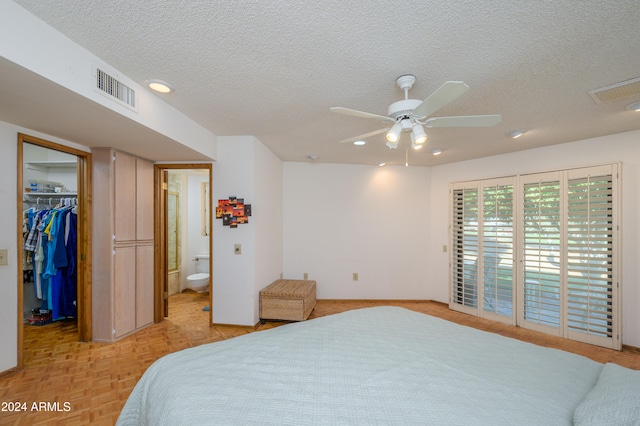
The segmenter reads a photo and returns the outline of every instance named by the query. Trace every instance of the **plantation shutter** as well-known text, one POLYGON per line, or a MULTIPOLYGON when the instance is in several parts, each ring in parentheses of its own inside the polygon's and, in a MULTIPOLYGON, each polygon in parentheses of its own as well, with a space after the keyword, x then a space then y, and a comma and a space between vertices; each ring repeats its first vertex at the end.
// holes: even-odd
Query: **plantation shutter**
POLYGON ((451 301, 450 305, 452 309, 473 313, 477 313, 478 299, 478 272, 477 268, 478 256, 478 186, 467 188, 453 188, 452 193, 452 222, 451 231, 452 237, 452 257, 451 266, 452 270, 451 301))
POLYGON ((619 191, 618 164, 609 165, 471 182, 459 182, 451 185, 452 202, 451 223, 452 248, 451 253, 451 309, 502 321, 508 321, 524 327, 563 337, 620 350, 619 251, 618 195, 619 191))
MULTIPOLYGON (((513 179, 507 178, 499 181, 494 179, 489 186, 483 186, 482 213, 483 218, 481 231, 482 299, 483 316, 501 321, 506 321, 504 317, 513 318, 514 294, 513 288, 514 276, 513 258, 514 235, 514 202, 513 179)), ((512 318, 507 321, 513 323, 512 318)))
POLYGON ((616 215, 614 211, 614 174, 610 167, 593 168, 588 175, 569 172, 567 192, 567 322, 568 332, 571 338, 598 344, 614 339, 616 331, 614 314, 617 301, 614 292, 617 283, 614 272, 614 235, 617 231, 616 215))
POLYGON ((527 327, 552 334, 560 335, 561 305, 561 212, 560 173, 550 173, 539 175, 530 175, 522 178, 522 242, 520 246, 522 259, 522 281, 520 285, 521 296, 520 323, 529 322, 527 327))

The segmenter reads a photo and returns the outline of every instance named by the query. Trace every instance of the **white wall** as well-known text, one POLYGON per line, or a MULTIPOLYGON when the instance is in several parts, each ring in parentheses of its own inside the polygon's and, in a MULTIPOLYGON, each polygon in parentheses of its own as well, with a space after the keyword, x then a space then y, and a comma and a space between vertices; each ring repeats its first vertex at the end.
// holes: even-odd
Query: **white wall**
POLYGON ((254 145, 254 166, 255 174, 254 179, 255 191, 252 205, 253 215, 249 220, 255 223, 255 249, 254 292, 256 296, 254 300, 254 324, 259 321, 259 291, 278 278, 282 272, 283 258, 283 197, 282 192, 283 182, 282 161, 263 145, 257 141, 254 145))
MULTIPOLYGON (((0 228, 0 248, 8 249, 8 266, 0 266, 0 341, 4 343, 0 347, 0 372, 10 369, 17 365, 17 259, 17 244, 16 240, 17 230, 17 213, 15 201, 0 203, 0 214, 3 224, 0 228)), ((6 171, 0 181, 0 197, 4 200, 16 200, 17 172, 16 168, 17 148, 17 139, 16 128, 0 121, 0 145, 3 153, 0 157, 0 170, 6 171)))
MULTIPOLYGON (((212 309, 213 323, 220 323, 250 325, 253 314, 254 301, 253 286, 254 265, 253 260, 254 230, 255 224, 252 220, 234 229, 222 225, 222 219, 215 219, 213 225, 213 271, 212 294, 213 304, 212 309), (242 244, 242 255, 234 255, 234 244, 242 244)), ((253 139, 248 137, 238 137, 232 138, 220 137, 218 141, 218 160, 213 167, 213 205, 216 206, 219 199, 226 199, 230 196, 244 198, 246 203, 252 203, 254 198, 253 175, 253 139)))
POLYGON ((449 220, 449 182, 471 180, 602 164, 622 161, 622 227, 623 231, 622 264, 622 280, 623 344, 640 347, 640 286, 639 277, 640 253, 637 246, 640 239, 640 228, 638 224, 640 220, 640 172, 640 130, 603 137, 475 160, 433 167, 431 171, 431 189, 430 193, 431 219, 430 227, 431 233, 428 256, 432 261, 430 267, 431 282, 429 298, 448 303, 448 254, 442 252, 442 246, 449 244, 448 228, 449 220))
POLYGON ((259 289, 278 278, 282 263, 281 203, 282 183, 281 161, 254 137, 246 137, 219 137, 218 142, 218 162, 214 164, 214 183, 213 204, 217 206, 217 200, 235 196, 252 205, 253 215, 247 224, 240 224, 237 228, 223 227, 221 219, 216 219, 213 228, 214 251, 213 256, 213 323, 248 325, 255 325, 258 321, 258 311, 259 289), (242 254, 238 255, 234 254, 234 244, 241 244, 242 254))
POLYGON ((354 165, 302 163, 284 163, 283 221, 284 225, 284 278, 302 279, 305 272, 317 283, 317 297, 323 299, 426 299, 430 297, 429 287, 431 283, 427 254, 429 247, 429 190, 430 170, 423 167, 385 167, 354 165), (358 273, 358 281, 353 281, 353 273, 358 273))

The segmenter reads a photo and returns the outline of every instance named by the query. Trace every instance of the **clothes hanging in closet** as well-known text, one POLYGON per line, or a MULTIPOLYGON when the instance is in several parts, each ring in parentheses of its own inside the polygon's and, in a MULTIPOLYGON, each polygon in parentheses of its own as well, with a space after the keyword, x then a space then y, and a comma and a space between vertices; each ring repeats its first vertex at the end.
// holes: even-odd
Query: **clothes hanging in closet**
POLYGON ((36 297, 42 301, 42 308, 50 310, 54 321, 68 317, 77 317, 77 215, 74 207, 58 207, 53 209, 38 210, 32 207, 24 212, 24 224, 23 229, 25 235, 24 246, 26 257, 25 265, 32 264, 33 274, 36 297))

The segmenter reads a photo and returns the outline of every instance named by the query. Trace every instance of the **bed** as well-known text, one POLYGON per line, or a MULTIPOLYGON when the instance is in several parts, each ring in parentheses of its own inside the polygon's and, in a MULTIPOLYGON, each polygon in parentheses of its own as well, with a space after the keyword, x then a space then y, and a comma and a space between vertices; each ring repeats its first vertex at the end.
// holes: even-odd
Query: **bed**
POLYGON ((117 425, 313 425, 317 424, 344 425, 362 424, 397 425, 427 424, 434 425, 503 425, 640 424, 640 372, 610 364, 601 364, 584 357, 478 330, 398 307, 375 307, 356 310, 282 326, 184 350, 158 359, 145 373, 135 387, 119 416, 117 425))

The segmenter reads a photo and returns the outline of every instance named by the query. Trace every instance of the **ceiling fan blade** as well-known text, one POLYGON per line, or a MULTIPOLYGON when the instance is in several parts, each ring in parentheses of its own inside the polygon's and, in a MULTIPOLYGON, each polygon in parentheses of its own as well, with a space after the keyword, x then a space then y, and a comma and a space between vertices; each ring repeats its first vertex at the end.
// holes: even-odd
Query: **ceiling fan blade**
POLYGON ((341 141, 338 143, 348 143, 367 138, 387 131, 391 128, 385 128, 381 129, 364 134, 347 139, 341 141))
POLYGON ((459 116, 445 117, 436 117, 428 119, 423 123, 429 128, 438 127, 490 127, 495 125, 501 121, 501 115, 496 114, 494 115, 459 116))
POLYGON ((470 88, 463 81, 447 81, 441 85, 441 86, 414 109, 413 114, 419 117, 428 117, 436 111, 465 93, 470 88))
POLYGON ((363 118, 372 119, 377 119, 377 120, 393 122, 394 120, 389 117, 371 113, 340 107, 331 107, 330 110, 332 112, 363 118))

